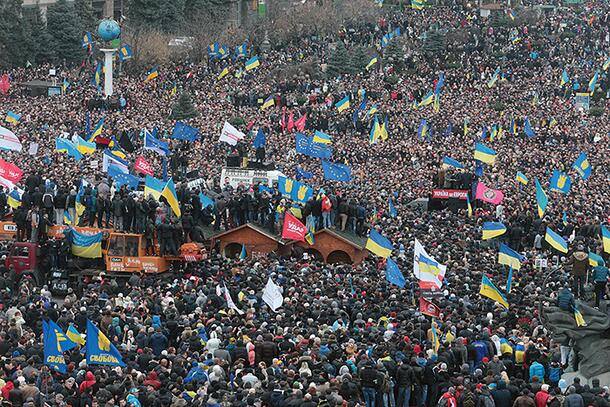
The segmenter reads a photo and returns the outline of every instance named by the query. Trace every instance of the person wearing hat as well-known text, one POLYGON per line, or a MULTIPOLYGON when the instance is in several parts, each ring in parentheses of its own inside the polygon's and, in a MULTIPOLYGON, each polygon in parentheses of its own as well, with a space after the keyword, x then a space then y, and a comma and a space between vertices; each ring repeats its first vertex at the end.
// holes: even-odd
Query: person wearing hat
POLYGON ((609 269, 606 266, 604 260, 600 260, 599 264, 593 268, 593 279, 595 286, 595 307, 599 308, 601 299, 605 299, 607 282, 610 275, 609 269))

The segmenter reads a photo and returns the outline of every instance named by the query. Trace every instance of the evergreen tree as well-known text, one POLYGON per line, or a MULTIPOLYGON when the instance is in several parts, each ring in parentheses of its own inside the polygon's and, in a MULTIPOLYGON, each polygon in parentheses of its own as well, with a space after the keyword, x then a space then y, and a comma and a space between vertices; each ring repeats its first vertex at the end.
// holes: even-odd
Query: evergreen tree
POLYGON ((370 61, 373 55, 366 47, 360 46, 356 46, 353 50, 350 54, 351 54, 351 60, 352 72, 356 73, 364 71, 367 65, 370 61))
POLYGON ((172 108, 170 119, 177 120, 182 120, 190 118, 196 117, 198 114, 192 102, 191 98, 188 93, 182 92, 177 101, 172 108))
POLYGON ((56 59, 60 61, 75 62, 80 61, 83 56, 83 51, 81 45, 82 34, 77 14, 72 4, 68 4, 66 0, 58 0, 58 2, 48 7, 47 14, 47 30, 51 37, 50 48, 55 55, 56 59))
POLYGON ((45 21, 44 21, 40 7, 37 5, 36 7, 24 10, 24 24, 29 33, 30 42, 29 47, 29 51, 30 57, 29 62, 39 64, 52 61, 55 56, 50 47, 52 40, 51 36, 48 34, 45 21))
POLYGON ((343 42, 339 42, 336 47, 335 51, 331 55, 330 59, 328 63, 327 71, 327 75, 332 78, 344 74, 353 73, 353 68, 351 64, 351 58, 343 42))
POLYGON ((163 9, 164 4, 166 0, 129 0, 128 7, 128 15, 130 23, 137 28, 156 29, 161 30, 162 26, 161 22, 163 9))
POLYGON ((95 16, 92 4, 92 0, 74 0, 74 7, 80 21, 82 32, 90 31, 90 32, 95 30, 97 20, 95 16))
POLYGON ((26 62, 27 54, 28 45, 27 41, 25 28, 23 24, 22 11, 22 0, 2 0, 0 3, 0 66, 24 66, 26 62))
POLYGON ((428 31, 424 44, 423 48, 426 53, 432 54, 440 57, 445 50, 445 37, 443 33, 438 30, 428 31))
POLYGON ((162 4, 161 22, 161 26, 164 32, 174 32, 178 30, 183 27, 185 19, 185 0, 164 0, 162 4))
POLYGON ((226 12, 230 3, 230 0, 186 0, 184 8, 185 20, 193 20, 200 16, 205 14, 213 16, 224 15, 226 12))

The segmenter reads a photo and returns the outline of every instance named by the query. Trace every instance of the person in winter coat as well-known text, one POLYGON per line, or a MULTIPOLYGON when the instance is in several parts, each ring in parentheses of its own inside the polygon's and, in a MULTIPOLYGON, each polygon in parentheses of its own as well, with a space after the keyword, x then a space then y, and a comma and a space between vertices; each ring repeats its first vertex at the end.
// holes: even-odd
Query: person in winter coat
POLYGON ((530 393, 528 389, 523 389, 520 396, 516 398, 514 402, 512 407, 536 407, 536 406, 535 402, 530 393))
POLYGON ((535 400, 536 407, 545 407, 547 403, 547 401, 549 397, 549 392, 548 394, 549 387, 546 383, 541 386, 541 390, 536 393, 535 400))
POLYGON ((86 390, 91 388, 96 384, 96 380, 94 375, 91 371, 87 371, 85 376, 85 380, 81 383, 79 387, 79 391, 82 395, 86 390))
POLYGON ((156 356, 159 356, 163 350, 166 350, 168 345, 168 340, 166 336, 161 332, 161 328, 157 327, 154 334, 150 338, 149 344, 153 351, 156 356))
POLYGON ((396 407, 408 407, 409 404, 414 377, 413 368, 406 363, 402 363, 398 368, 396 374, 396 385, 398 388, 397 400, 396 407))
POLYGON ((512 397, 510 391, 507 389, 505 380, 499 380, 496 388, 491 393, 495 403, 496 407, 511 407, 512 401, 512 397))
POLYGON ((539 382, 542 382, 545 376, 545 369, 543 365, 541 364, 536 360, 531 365, 529 369, 529 374, 530 380, 531 382, 533 377, 538 377, 539 382))
POLYGON ((161 382, 158 380, 157 376, 157 372, 153 371, 148 374, 148 375, 144 383, 145 386, 150 386, 154 388, 155 390, 159 390, 161 386, 161 382))
POLYGON ((584 285, 587 274, 589 269, 589 265, 588 254, 584 250, 584 246, 579 245, 566 264, 572 266, 573 288, 574 295, 578 298, 581 298, 584 294, 584 285))
POLYGON ((567 392, 568 394, 565 399, 564 406, 565 407, 584 407, 584 401, 581 395, 576 392, 576 388, 574 386, 570 386, 567 392))
POLYGON ((453 387, 449 387, 449 389, 441 396, 437 405, 439 406, 446 407, 457 407, 457 402, 455 396, 455 388, 453 387))

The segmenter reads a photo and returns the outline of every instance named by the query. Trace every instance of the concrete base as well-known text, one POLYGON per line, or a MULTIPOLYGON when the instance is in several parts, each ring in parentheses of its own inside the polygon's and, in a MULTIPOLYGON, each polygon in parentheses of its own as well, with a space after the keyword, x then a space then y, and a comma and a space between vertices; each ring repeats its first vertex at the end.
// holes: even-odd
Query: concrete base
POLYGON ((601 375, 589 378, 585 377, 578 372, 571 372, 562 374, 562 379, 566 380, 569 386, 572 384, 575 377, 579 377, 581 385, 589 384, 591 387, 591 381, 596 378, 599 379, 601 386, 610 386, 610 372, 606 372, 601 375))

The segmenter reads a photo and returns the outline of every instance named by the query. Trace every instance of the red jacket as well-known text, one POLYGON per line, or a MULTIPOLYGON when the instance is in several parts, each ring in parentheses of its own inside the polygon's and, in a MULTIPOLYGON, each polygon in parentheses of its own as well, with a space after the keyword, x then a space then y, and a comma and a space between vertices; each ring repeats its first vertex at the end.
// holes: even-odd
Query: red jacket
POLYGON ((542 390, 541 390, 536 393, 535 397, 535 401, 536 407, 545 407, 547 403, 547 399, 549 398, 549 393, 542 390))

